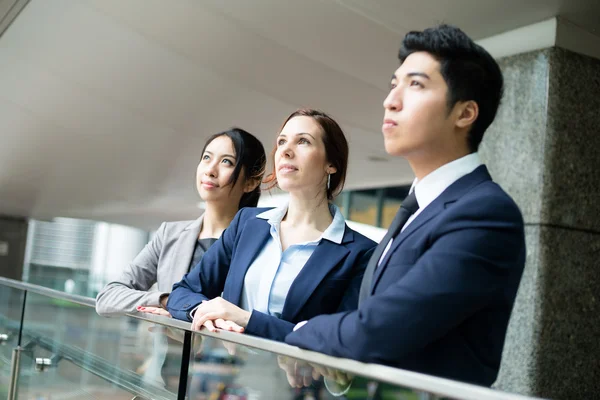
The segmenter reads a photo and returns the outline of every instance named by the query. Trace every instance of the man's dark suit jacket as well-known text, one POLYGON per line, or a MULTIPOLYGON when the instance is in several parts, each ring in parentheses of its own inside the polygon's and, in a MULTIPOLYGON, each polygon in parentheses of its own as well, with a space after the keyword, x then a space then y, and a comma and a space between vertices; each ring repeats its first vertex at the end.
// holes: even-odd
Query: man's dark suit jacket
MULTIPOLYGON (((346 226, 341 244, 322 239, 292 284, 286 298, 280 319, 253 309, 245 333, 281 341, 291 332, 295 324, 318 315, 357 308, 359 292, 364 270, 375 247, 376 243, 346 226)), ((220 239, 211 246, 198 264, 175 285, 168 299, 167 308, 174 318, 191 321, 190 312, 201 302, 221 295, 226 300, 240 307, 246 272, 267 241, 271 239, 269 221, 256 217, 267 208, 244 208, 238 212, 230 225, 223 233, 220 239)))
POLYGON ((335 356, 382 364, 452 379, 489 386, 497 377, 508 322, 525 262, 524 226, 521 214, 516 204, 491 178, 485 166, 481 166, 451 185, 419 214, 396 239, 375 272, 370 295, 357 310, 312 318, 306 325, 288 335, 285 341, 289 344, 335 356))

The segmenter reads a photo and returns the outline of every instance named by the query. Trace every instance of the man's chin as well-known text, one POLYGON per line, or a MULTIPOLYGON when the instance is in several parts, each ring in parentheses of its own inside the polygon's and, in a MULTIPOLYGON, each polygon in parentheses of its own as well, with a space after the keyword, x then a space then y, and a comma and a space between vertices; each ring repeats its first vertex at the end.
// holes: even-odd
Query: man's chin
POLYGON ((404 156, 409 152, 407 147, 402 145, 401 143, 395 142, 391 140, 386 140, 384 145, 386 152, 387 153, 392 156, 402 157, 404 156))

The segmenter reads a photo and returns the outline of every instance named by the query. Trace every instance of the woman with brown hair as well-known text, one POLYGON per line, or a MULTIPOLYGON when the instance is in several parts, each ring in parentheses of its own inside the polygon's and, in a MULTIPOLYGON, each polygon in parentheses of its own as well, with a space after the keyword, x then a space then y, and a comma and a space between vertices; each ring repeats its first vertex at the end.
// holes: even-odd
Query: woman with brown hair
POLYGON ((291 114, 280 129, 272 155, 274 169, 266 181, 289 193, 289 203, 284 206, 270 209, 248 208, 240 210, 229 227, 198 264, 174 287, 166 307, 174 318, 192 321, 192 328, 197 330, 204 326, 213 331, 217 328, 256 335, 282 341, 297 323, 318 315, 356 308, 362 275, 376 243, 349 228, 339 210, 330 200, 342 190, 348 165, 348 143, 339 125, 325 113, 309 109, 301 109, 291 114))

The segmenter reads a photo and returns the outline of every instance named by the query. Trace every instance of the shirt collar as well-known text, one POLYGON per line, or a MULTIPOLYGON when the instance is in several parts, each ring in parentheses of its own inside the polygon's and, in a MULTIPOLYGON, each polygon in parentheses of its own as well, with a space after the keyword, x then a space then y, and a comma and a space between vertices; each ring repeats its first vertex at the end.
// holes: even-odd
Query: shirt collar
MULTIPOLYGON (((337 206, 330 203, 329 206, 329 210, 333 217, 333 221, 323 233, 317 242, 322 239, 326 239, 337 244, 341 244, 345 233, 345 219, 337 206)), ((277 228, 280 224, 288 209, 288 204, 268 210, 257 215, 257 218, 265 219, 273 227, 277 228)))
POLYGON ((420 180, 415 179, 411 187, 410 192, 414 191, 419 205, 419 209, 423 209, 432 202, 440 195, 451 185, 459 179, 475 170, 481 163, 478 153, 476 152, 462 157, 442 166, 430 173, 420 180))

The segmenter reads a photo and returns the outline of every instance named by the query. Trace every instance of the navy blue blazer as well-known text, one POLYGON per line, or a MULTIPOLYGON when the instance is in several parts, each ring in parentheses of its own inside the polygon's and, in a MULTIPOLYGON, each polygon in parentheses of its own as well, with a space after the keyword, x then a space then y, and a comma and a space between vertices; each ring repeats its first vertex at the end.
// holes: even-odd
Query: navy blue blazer
MULTIPOLYGON (((323 314, 333 313, 343 310, 356 309, 363 274, 376 243, 346 226, 341 245, 324 239, 320 242, 291 286, 283 307, 281 319, 253 310, 245 332, 275 340, 283 341, 286 335, 291 332, 296 323, 323 314)), ((203 301, 220 296, 237 306, 241 306, 241 298, 246 272, 267 241, 271 238, 269 222, 256 216, 270 208, 244 208, 238 212, 230 225, 223 233, 220 239, 211 246, 202 259, 181 281, 175 284, 167 302, 167 309, 174 318, 191 321, 190 311, 203 301)))
POLYGON ((450 186, 417 216, 395 240, 373 276, 371 296, 362 302, 358 310, 317 317, 286 337, 286 343, 335 356, 382 364, 461 381, 490 386, 497 377, 508 322, 525 262, 524 224, 518 206, 491 178, 485 166, 481 166, 450 186))

